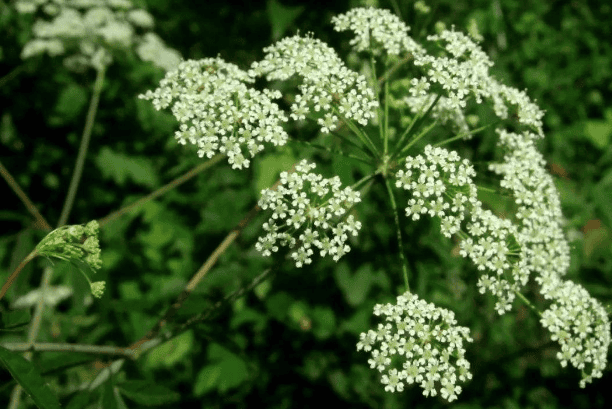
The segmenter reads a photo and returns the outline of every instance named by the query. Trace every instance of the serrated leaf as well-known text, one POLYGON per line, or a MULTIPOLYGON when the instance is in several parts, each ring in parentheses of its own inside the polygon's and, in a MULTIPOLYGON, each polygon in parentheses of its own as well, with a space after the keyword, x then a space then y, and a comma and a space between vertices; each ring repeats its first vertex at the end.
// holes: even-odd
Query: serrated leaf
POLYGON ((58 400, 34 366, 20 355, 0 346, 0 362, 5 366, 12 376, 28 394, 39 408, 44 409, 60 409, 60 405, 58 400))
POLYGON ((178 401, 180 398, 180 394, 162 385, 143 380, 130 380, 122 383, 117 386, 120 392, 129 399, 139 404, 147 406, 155 406, 173 403, 178 401))

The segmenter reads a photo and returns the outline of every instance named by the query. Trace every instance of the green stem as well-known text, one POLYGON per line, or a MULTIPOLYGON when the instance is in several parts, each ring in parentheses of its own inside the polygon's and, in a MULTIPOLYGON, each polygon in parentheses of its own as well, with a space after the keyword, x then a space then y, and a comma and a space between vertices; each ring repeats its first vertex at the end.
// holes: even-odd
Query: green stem
POLYGON ((25 64, 17 67, 10 72, 6 75, 0 78, 0 88, 7 84, 7 83, 13 79, 25 68, 25 64))
MULTIPOLYGON (((406 146, 402 148, 404 141, 409 134, 413 127, 419 127, 424 118, 426 118, 442 96, 442 94, 437 94, 436 98, 428 108, 426 112, 422 114, 420 112, 415 117, 409 126, 399 139, 394 152, 391 156, 391 160, 402 154, 406 151, 425 134, 422 134, 406 146)), ((436 124, 437 120, 433 123, 436 124)))
MULTIPOLYGON (((97 71, 96 79, 83 133, 78 155, 69 189, 57 227, 65 225, 72 207, 82 172, 95 117, 98 105, 105 74, 105 69, 97 71)), ((44 270, 39 288, 41 295, 36 305, 34 314, 28 334, 28 345, 34 344, 39 333, 43 314, 45 307, 46 293, 49 289, 50 284, 53 273, 53 269, 47 266, 44 270)), ((9 405, 9 409, 16 409, 19 405, 22 390, 19 384, 13 391, 9 405)), ((24 356, 27 360, 31 360, 32 356, 32 352, 26 352, 24 356)))
POLYGON ((454 137, 445 140, 437 143, 432 146, 436 147, 441 146, 465 137, 469 135, 472 135, 485 129, 493 125, 494 124, 489 124, 473 130, 459 134, 454 137))
POLYGON ((423 132, 416 137, 401 150, 399 154, 401 156, 411 148, 417 142, 431 131, 437 124, 437 118, 433 123, 423 130, 423 132))
POLYGON ((408 269, 407 262, 404 255, 403 248, 403 242, 399 220, 399 217, 393 191, 390 185, 388 178, 384 178, 386 187, 388 192, 391 203, 392 208, 394 215, 394 219, 396 227, 399 255, 402 266, 403 276, 404 282, 406 287, 406 291, 410 291, 408 276, 408 269))
POLYGON ((96 115, 105 75, 105 69, 97 70, 96 80, 94 84, 93 91, 86 119, 85 127, 82 136, 78 154, 74 170, 65 202, 58 223, 58 227, 62 226, 66 224, 71 211, 82 174, 92 130, 96 115))
POLYGON ((328 152, 334 155, 338 155, 349 158, 355 159, 369 165, 373 163, 369 160, 350 153, 345 153, 341 150, 332 150, 331 148, 318 144, 313 143, 308 141, 294 140, 292 142, 298 143, 328 152))
POLYGON ((539 316, 540 316, 541 318, 542 314, 523 294, 518 291, 514 290, 514 292, 527 306, 539 316))
POLYGON ((389 81, 385 81, 385 102, 384 111, 385 109, 384 118, 384 130, 383 135, 384 143, 384 147, 383 151, 385 157, 388 152, 389 127, 389 100, 388 102, 389 96, 389 81))
POLYGON ((380 157, 380 154, 376 146, 366 134, 350 120, 341 115, 342 114, 337 113, 337 115, 340 115, 345 124, 349 127, 354 134, 360 139, 365 146, 367 146, 375 157, 380 157))

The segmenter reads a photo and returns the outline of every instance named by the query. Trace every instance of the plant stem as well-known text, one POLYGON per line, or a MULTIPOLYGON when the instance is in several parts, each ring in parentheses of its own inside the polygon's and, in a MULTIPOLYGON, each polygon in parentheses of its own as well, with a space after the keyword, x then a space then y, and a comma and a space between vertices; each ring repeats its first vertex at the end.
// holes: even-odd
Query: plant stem
POLYGON ((11 275, 7 279, 5 283, 2 287, 0 291, 0 300, 2 299, 8 290, 22 270, 32 259, 36 257, 37 253, 37 249, 35 249, 26 256, 11 275))
POLYGON ((128 348, 111 346, 90 345, 82 344, 60 343, 9 343, 1 345, 5 348, 17 352, 74 352, 92 354, 119 355, 134 359, 135 355, 133 351, 128 348))
POLYGON ((541 318, 542 314, 521 292, 515 290, 514 293, 533 311, 539 316, 540 316, 541 318))
POLYGON ((36 220, 35 226, 48 231, 52 229, 51 225, 49 224, 36 208, 27 195, 21 188, 17 183, 8 170, 4 166, 0 161, 0 173, 12 189, 25 205, 29 212, 33 215, 36 220))
POLYGON ((105 75, 105 69, 96 70, 96 79, 94 84, 93 91, 86 119, 85 127, 83 132, 76 162, 68 192, 60 217, 57 228, 66 224, 74 202, 83 170, 92 130, 96 115, 105 75))
MULTIPOLYGON (((96 71, 96 79, 93 88, 93 92, 88 111, 86 121, 76 162, 68 192, 58 223, 57 228, 66 224, 74 201, 82 173, 97 109, 105 75, 105 69, 100 69, 96 71)), ((28 344, 34 344, 38 336, 45 306, 46 292, 49 291, 49 287, 53 271, 52 267, 45 267, 39 288, 41 293, 37 304, 28 335, 28 344)), ((19 385, 14 388, 9 405, 9 409, 15 409, 19 406, 22 389, 19 385)), ((32 352, 26 352, 23 356, 28 360, 32 359, 32 352)))
POLYGON ((407 260, 405 258, 403 251, 403 241, 401 231, 401 227, 399 221, 399 217, 393 191, 390 185, 388 178, 384 177, 385 185, 387 189, 391 203, 392 208, 394 215, 394 219, 396 228, 398 244, 399 255, 402 266, 403 276, 404 282, 406 287, 406 291, 410 291, 408 272, 407 260))
POLYGON ((132 210, 157 197, 178 186, 222 160, 226 156, 223 154, 219 154, 204 163, 198 165, 186 173, 170 182, 146 196, 139 199, 135 202, 110 214, 99 221, 99 226, 101 227, 111 222, 132 210))

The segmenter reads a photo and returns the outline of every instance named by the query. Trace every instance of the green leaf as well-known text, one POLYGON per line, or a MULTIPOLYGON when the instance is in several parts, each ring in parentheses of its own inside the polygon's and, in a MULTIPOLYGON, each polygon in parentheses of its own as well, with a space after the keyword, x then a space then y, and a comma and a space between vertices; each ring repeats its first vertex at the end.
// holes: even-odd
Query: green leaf
POLYGON ((168 404, 176 402, 180 399, 180 394, 169 389, 162 385, 143 380, 129 380, 118 385, 119 391, 125 396, 136 403, 147 406, 154 406, 168 404))
POLYGON ((266 157, 256 162, 255 169, 255 177, 256 181, 255 186, 256 190, 255 194, 259 197, 261 190, 271 187, 276 181, 282 171, 288 171, 296 160, 288 148, 282 148, 282 152, 266 155, 266 157))
POLYGON ((320 339, 326 339, 332 336, 337 328, 336 319, 333 310, 329 307, 324 307, 316 306, 312 311, 312 319, 313 323, 312 327, 312 331, 315 336, 320 339))
POLYGON ((283 321, 287 315, 289 307, 293 304, 294 300, 290 295, 284 292, 280 292, 271 296, 266 299, 266 307, 271 316, 279 321, 283 321))
POLYGON ((372 266, 368 263, 364 264, 353 274, 350 273, 348 264, 345 262, 341 262, 334 271, 336 281, 341 289, 348 304, 356 306, 362 303, 368 294, 375 277, 374 276, 372 266))
POLYGON ((201 396, 205 394, 214 388, 217 387, 221 373, 221 367, 218 365, 209 365, 202 368, 199 372, 196 378, 194 385, 193 392, 195 396, 201 396))
POLYGON ((164 366, 169 367, 174 365, 186 357, 188 353, 192 350, 194 341, 193 331, 189 330, 174 338, 169 341, 162 344, 150 351, 147 357, 147 364, 151 367, 157 367, 164 366))
POLYGON ((81 409, 86 407, 89 402, 92 395, 90 391, 85 391, 80 393, 79 393, 71 399, 67 406, 66 405, 66 409, 81 409))
POLYGON ((16 330, 28 324, 31 318, 30 309, 20 310, 1 312, 0 330, 16 330))
POLYGON ((239 386, 242 382, 248 378, 248 369, 245 362, 239 357, 230 351, 218 344, 212 344, 209 346, 208 355, 211 360, 218 360, 217 366, 220 370, 217 387, 220 392, 224 392, 235 387, 239 386))
POLYGON ((130 156, 113 151, 107 147, 103 147, 95 159, 96 164, 105 178, 113 179, 118 185, 124 185, 128 179, 132 180, 134 183, 151 188, 158 186, 159 182, 158 172, 153 165, 150 158, 130 156))
POLYGON ((18 354, 1 347, 0 348, 0 361, 6 367, 13 377, 30 396, 38 407, 42 409, 60 409, 60 405, 58 399, 47 385, 42 377, 31 363, 18 354))
POLYGON ((118 409, 116 400, 114 396, 113 383, 111 379, 110 379, 105 382, 104 386, 100 400, 101 408, 108 409, 118 409))
POLYGON ((607 108, 604 114, 607 120, 590 120, 585 122, 584 130, 584 134, 594 145, 600 149, 604 149, 609 145, 612 134, 612 108, 607 108))
POLYGON ((72 83, 63 88, 58 98, 53 116, 49 119, 49 123, 54 126, 59 126, 71 121, 81 115, 89 99, 85 87, 72 83))
POLYGON ((267 14, 272 27, 272 39, 275 41, 283 37, 286 31, 303 11, 305 6, 289 7, 284 6, 276 0, 268 0, 267 5, 267 14))

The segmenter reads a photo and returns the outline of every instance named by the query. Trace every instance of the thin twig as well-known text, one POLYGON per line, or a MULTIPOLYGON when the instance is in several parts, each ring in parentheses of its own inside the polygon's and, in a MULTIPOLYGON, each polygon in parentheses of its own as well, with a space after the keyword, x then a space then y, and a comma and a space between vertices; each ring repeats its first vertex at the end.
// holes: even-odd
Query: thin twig
POLYGON ((146 196, 127 206, 122 208, 98 221, 100 227, 101 227, 114 220, 122 216, 137 207, 164 194, 171 189, 175 188, 222 160, 226 156, 223 154, 219 154, 204 163, 198 165, 186 173, 170 182, 146 196))
POLYGON ((111 346, 90 345, 82 344, 60 343, 7 343, 2 345, 5 348, 17 352, 74 352, 92 354, 117 355, 126 357, 132 359, 136 358, 135 357, 134 351, 128 348, 111 346))
POLYGON ((36 219, 35 226, 37 228, 43 229, 48 231, 52 229, 51 225, 49 224, 36 208, 27 195, 21 188, 17 183, 10 173, 4 166, 0 161, 0 173, 7 182, 12 189, 25 205, 27 209, 34 217, 36 219))
POLYGON ((37 250, 35 249, 25 257, 19 265, 15 270, 7 279, 0 291, 0 301, 6 293, 18 276, 23 269, 31 260, 35 258, 37 254, 37 250))
POLYGON ((66 224, 74 202, 82 174, 94 123, 105 75, 105 70, 100 68, 97 73, 92 96, 87 114, 86 121, 76 162, 69 188, 59 220, 58 228, 66 224))

